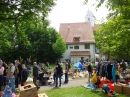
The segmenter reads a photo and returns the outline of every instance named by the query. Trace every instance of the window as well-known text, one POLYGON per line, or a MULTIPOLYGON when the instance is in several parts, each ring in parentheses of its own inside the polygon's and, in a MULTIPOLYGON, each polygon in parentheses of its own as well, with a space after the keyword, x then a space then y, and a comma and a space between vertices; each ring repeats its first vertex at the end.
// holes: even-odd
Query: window
POLYGON ((73 47, 70 47, 70 49, 73 49, 73 47))
POLYGON ((80 35, 74 35, 73 40, 74 41, 79 42, 80 40, 80 35))
POLYGON ((85 49, 90 49, 90 44, 86 44, 84 45, 85 49))
POLYGON ((79 46, 74 46, 74 49, 79 49, 79 46))
POLYGON ((74 41, 79 41, 81 39, 79 38, 74 38, 74 41))

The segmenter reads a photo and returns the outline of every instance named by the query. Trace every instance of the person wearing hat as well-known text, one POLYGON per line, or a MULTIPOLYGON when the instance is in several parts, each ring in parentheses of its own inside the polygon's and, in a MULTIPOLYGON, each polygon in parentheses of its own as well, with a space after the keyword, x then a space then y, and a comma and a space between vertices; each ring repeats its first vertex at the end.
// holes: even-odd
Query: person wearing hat
POLYGON ((4 78, 4 74, 3 76, 4 72, 4 67, 1 65, 4 63, 0 62, 0 93, 2 90, 2 86, 4 78))

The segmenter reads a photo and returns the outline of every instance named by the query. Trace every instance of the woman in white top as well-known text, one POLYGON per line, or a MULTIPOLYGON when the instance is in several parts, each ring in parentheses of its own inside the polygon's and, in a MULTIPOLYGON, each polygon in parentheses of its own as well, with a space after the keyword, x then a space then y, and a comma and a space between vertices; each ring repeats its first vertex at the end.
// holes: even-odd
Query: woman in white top
POLYGON ((3 84, 4 77, 3 73, 4 75, 4 66, 3 68, 2 63, 0 63, 0 91, 2 91, 1 88, 3 84))

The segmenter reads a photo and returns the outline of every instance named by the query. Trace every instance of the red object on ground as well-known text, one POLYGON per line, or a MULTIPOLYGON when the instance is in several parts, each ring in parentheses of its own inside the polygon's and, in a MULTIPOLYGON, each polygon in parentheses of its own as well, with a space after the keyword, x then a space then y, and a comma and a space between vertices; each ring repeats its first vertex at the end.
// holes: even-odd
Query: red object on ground
POLYGON ((103 80, 99 82, 101 83, 98 85, 99 89, 100 87, 101 89, 103 84, 107 84, 110 88, 112 90, 114 90, 114 85, 111 85, 114 83, 111 81, 107 80, 103 80))
POLYGON ((102 80, 101 82, 100 80, 101 84, 106 84, 108 82, 106 80, 102 80))
POLYGON ((98 87, 101 88, 102 88, 102 84, 99 84, 98 87))
POLYGON ((113 83, 107 83, 107 85, 111 88, 109 89, 114 90, 114 85, 111 84, 113 83))

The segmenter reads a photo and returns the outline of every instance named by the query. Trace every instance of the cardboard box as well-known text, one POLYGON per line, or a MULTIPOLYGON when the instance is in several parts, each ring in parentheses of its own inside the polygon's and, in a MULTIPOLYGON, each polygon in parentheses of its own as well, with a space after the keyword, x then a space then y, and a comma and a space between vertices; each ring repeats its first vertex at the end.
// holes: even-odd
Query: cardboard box
POLYGON ((42 94, 38 94, 38 97, 49 97, 44 93, 42 94))
POLYGON ((37 89, 35 85, 33 84, 28 84, 24 86, 21 86, 20 89, 20 97, 34 97, 38 96, 37 89))
POLYGON ((121 94, 123 93, 123 86, 120 84, 115 84, 114 87, 114 91, 121 94))
POLYGON ((129 95, 130 97, 130 87, 127 85, 123 85, 123 93, 129 95))

